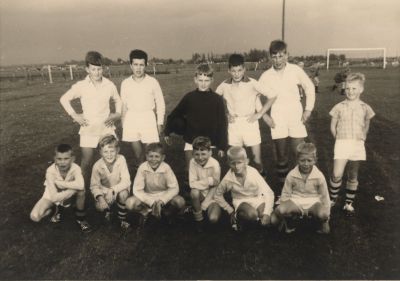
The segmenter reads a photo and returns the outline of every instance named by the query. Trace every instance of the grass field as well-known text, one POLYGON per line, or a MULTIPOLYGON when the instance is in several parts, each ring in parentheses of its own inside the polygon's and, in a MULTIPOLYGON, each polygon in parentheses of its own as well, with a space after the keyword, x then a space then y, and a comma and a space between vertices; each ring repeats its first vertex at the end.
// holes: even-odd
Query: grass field
MULTIPOLYGON (((271 230, 257 229, 238 234, 231 231, 225 215, 219 227, 197 234, 190 219, 169 226, 150 222, 142 234, 133 232, 121 238, 117 224, 106 226, 102 225, 100 215, 95 212, 92 198, 88 197, 88 219, 98 230, 87 235, 82 235, 74 223, 72 210, 67 210, 65 221, 58 225, 50 224, 46 218, 39 224, 32 223, 28 218, 32 207, 42 194, 45 171, 52 159, 54 145, 65 141, 76 147, 78 164, 80 162, 78 128, 64 112, 58 100, 73 82, 62 82, 54 84, 6 82, 0 83, 1 153, 0 279, 400 279, 400 233, 399 166, 400 112, 400 69, 358 69, 367 75, 366 90, 362 97, 376 112, 366 144, 368 161, 362 165, 359 178, 360 186, 356 204, 357 216, 347 219, 339 209, 334 209, 331 218, 331 235, 319 236, 308 227, 299 228, 294 234, 287 235, 271 230), (378 202, 374 199, 375 195, 383 196, 386 200, 378 202)), ((316 144, 319 154, 318 165, 324 174, 328 175, 332 167, 333 140, 329 132, 329 110, 343 98, 337 93, 330 90, 335 72, 320 71, 321 84, 314 112, 308 126, 309 139, 316 144)), ((182 72, 156 76, 164 92, 168 113, 184 94, 193 88, 192 73, 182 72)), ((262 123, 263 157, 268 173, 268 183, 275 189, 277 181, 273 172, 274 158, 269 129, 262 123)), ((183 175, 183 142, 168 148, 166 161, 171 164, 181 182, 183 175)), ((133 155, 127 144, 122 143, 122 150, 131 168, 134 162, 133 155)), ((214 88, 226 77, 226 72, 216 72, 214 88)), ((262 72, 248 72, 253 78, 258 78, 262 72)), ((113 80, 119 88, 121 79, 113 80)))

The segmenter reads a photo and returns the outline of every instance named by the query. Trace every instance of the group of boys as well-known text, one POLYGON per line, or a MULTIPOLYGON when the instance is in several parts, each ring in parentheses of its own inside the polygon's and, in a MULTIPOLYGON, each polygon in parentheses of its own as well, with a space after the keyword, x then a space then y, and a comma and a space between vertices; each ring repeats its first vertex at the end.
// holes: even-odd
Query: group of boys
POLYGON ((116 202, 121 228, 125 231, 131 227, 127 219, 128 210, 140 214, 139 226, 143 226, 150 214, 158 219, 169 218, 189 210, 201 230, 205 213, 210 223, 218 223, 223 209, 229 214, 232 227, 237 230, 249 223, 258 223, 264 226, 275 225, 289 233, 294 230, 293 219, 300 217, 314 217, 319 223, 319 233, 329 233, 330 210, 337 200, 346 166, 348 170, 344 210, 349 216, 354 214, 353 201, 357 190, 359 162, 366 159, 364 142, 374 113, 370 107, 359 99, 364 87, 365 76, 360 73, 349 73, 346 82, 346 100, 334 106, 330 113, 332 117, 331 132, 335 139, 334 162, 329 190, 324 176, 315 165, 317 161, 317 150, 314 144, 303 142, 307 134, 305 124, 310 117, 315 103, 315 89, 313 83, 299 66, 289 63, 286 42, 279 40, 271 41, 269 51, 273 67, 263 73, 258 81, 247 76, 243 55, 231 54, 228 63, 230 78, 222 82, 213 93, 210 87, 213 79, 213 72, 209 64, 202 64, 197 67, 194 79, 197 88, 185 95, 169 115, 164 129, 165 104, 160 85, 156 79, 146 74, 147 54, 141 50, 133 50, 130 54, 130 65, 133 74, 121 83, 121 98, 114 84, 102 75, 102 56, 97 52, 89 52, 86 57, 86 70, 89 76, 75 84, 60 99, 61 104, 74 121, 80 124, 80 143, 82 154, 81 168, 74 163, 74 155, 71 145, 60 144, 55 151, 54 163, 47 169, 44 193, 31 212, 31 219, 35 222, 52 213, 51 222, 60 222, 64 207, 70 205, 70 198, 76 194, 75 210, 77 222, 83 232, 90 232, 92 228, 85 218, 85 183, 89 183, 97 211, 103 212, 105 221, 110 221, 112 205, 116 202), (190 189, 191 207, 186 207, 186 203, 180 192, 178 181, 172 169, 165 161, 165 151, 160 141, 163 134, 166 143, 171 146, 173 133, 183 136, 187 176, 190 189), (261 158, 261 138, 258 121, 261 117, 271 129, 271 134, 276 151, 276 172, 283 186, 279 200, 275 202, 274 194, 265 180, 265 173, 261 158), (115 123, 122 119, 122 141, 130 142, 138 163, 136 175, 131 189, 131 179, 125 157, 119 153, 119 142, 115 132, 115 123), (221 181, 220 163, 212 156, 213 148, 220 159, 226 154, 230 168, 221 181), (83 114, 77 113, 71 105, 73 99, 80 99, 83 114), (296 154, 297 164, 289 173, 289 154, 296 154), (90 178, 90 169, 97 146, 101 157, 93 166, 90 178), (298 89, 303 88, 306 101, 304 111, 298 89), (223 195, 227 192, 231 193, 232 203, 228 203, 223 195), (110 111, 110 99, 115 103, 115 112, 110 111), (260 100, 260 94, 268 99, 263 106, 260 100), (250 148, 251 157, 247 156, 246 147, 250 148))

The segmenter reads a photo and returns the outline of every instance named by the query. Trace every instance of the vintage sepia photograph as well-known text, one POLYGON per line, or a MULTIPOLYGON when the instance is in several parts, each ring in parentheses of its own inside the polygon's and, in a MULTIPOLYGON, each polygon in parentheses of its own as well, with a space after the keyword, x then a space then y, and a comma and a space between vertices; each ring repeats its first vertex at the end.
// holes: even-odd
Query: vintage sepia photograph
POLYGON ((0 280, 400 280, 400 1, 394 0, 113 0, 0 0, 0 280))

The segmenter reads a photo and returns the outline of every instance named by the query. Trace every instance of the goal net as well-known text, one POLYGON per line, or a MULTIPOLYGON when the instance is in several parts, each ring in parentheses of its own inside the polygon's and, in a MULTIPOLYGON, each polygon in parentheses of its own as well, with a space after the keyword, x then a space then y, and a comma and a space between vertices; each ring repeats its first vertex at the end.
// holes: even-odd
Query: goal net
POLYGON ((326 65, 327 69, 334 67, 335 68, 352 67, 350 66, 361 67, 371 67, 386 68, 386 48, 331 48, 327 50, 327 60, 326 65))

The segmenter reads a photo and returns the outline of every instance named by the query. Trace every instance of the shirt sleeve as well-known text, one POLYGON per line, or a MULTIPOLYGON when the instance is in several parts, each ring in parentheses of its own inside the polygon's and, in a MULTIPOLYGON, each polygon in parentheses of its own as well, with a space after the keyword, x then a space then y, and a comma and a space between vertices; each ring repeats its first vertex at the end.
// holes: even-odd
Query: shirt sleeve
POLYGON ((216 93, 221 96, 223 96, 224 92, 224 82, 222 82, 217 88, 215 91, 215 93, 216 93))
POLYGON ((265 215, 270 215, 272 212, 274 204, 274 193, 264 179, 257 172, 256 179, 257 183, 261 197, 264 199, 265 205, 263 213, 265 215))
POLYGON ((265 83, 261 83, 258 81, 254 80, 253 82, 253 86, 256 91, 261 94, 265 96, 269 99, 273 98, 277 96, 277 94, 269 85, 265 83))
POLYGON ((229 187, 229 182, 224 180, 223 179, 216 189, 214 197, 215 200, 220 206, 222 208, 230 214, 234 212, 234 210, 232 206, 225 200, 224 195, 227 192, 231 190, 231 187, 229 187))
POLYGON ((120 182, 117 184, 111 187, 114 191, 116 195, 117 194, 122 191, 124 190, 128 190, 129 192, 129 188, 131 183, 129 171, 127 165, 125 158, 121 155, 120 156, 120 182))
POLYGON ((68 114, 71 115, 75 114, 76 113, 72 106, 70 102, 73 100, 81 97, 81 93, 80 93, 78 84, 74 84, 71 88, 71 89, 66 92, 60 99, 60 102, 63 107, 68 114))
POLYGON ((290 174, 288 174, 285 180, 284 186, 283 186, 281 194, 280 201, 283 202, 289 200, 292 194, 293 190, 292 191, 292 186, 293 182, 292 177, 290 174))
POLYGON ((52 202, 56 203, 64 200, 67 199, 77 192, 75 191, 77 190, 70 189, 59 191, 57 189, 56 184, 55 186, 56 177, 53 172, 52 172, 48 169, 46 173, 46 188, 49 192, 52 202))
POLYGON ((164 124, 165 110, 165 104, 164 97, 159 83, 156 79, 154 85, 154 87, 153 92, 154 90, 154 95, 156 107, 157 123, 158 125, 162 125, 164 124))
POLYGON ((334 106, 329 113, 330 116, 334 118, 339 118, 339 108, 340 104, 338 104, 334 106))
POLYGON ((91 192, 95 198, 100 195, 103 195, 101 181, 101 174, 97 164, 96 166, 96 163, 93 167, 92 172, 90 184, 90 188, 91 192))
POLYGON ((174 123, 175 123, 175 119, 179 119, 183 120, 186 118, 184 118, 186 107, 186 102, 187 96, 184 96, 178 104, 174 109, 168 116, 167 119, 167 123, 165 128, 165 132, 166 136, 169 136, 170 134, 175 132, 174 123))
POLYGON ((302 69, 298 67, 298 77, 300 81, 300 85, 301 85, 305 92, 306 100, 305 110, 312 111, 314 107, 315 101, 315 87, 312 81, 302 69))
POLYGON ((369 105, 366 105, 366 119, 372 119, 375 115, 375 113, 369 105))
POLYGON ((207 178, 200 179, 197 173, 197 171, 194 163, 192 162, 194 161, 190 161, 189 166, 189 184, 190 188, 194 189, 205 190, 209 188, 209 179, 207 178))
POLYGON ((144 190, 145 186, 145 172, 143 167, 142 164, 139 168, 135 177, 133 187, 132 186, 134 196, 135 196, 141 201, 147 205, 151 207, 154 203, 155 200, 152 197, 148 196, 144 190))
POLYGON ((115 85, 113 83, 112 88, 112 90, 111 97, 114 102, 115 106, 116 113, 117 113, 121 114, 122 106, 122 102, 121 98, 118 93, 118 91, 115 85))
POLYGON ((76 168, 73 173, 73 178, 75 178, 71 181, 64 180, 62 181, 57 180, 56 183, 57 186, 67 189, 71 189, 76 191, 83 190, 84 190, 84 179, 80 168, 76 168))
POLYGON ((163 193, 162 197, 159 199, 165 204, 166 204, 174 197, 179 194, 179 187, 178 182, 174 173, 170 167, 169 168, 165 174, 166 178, 167 187, 168 187, 167 191, 163 193))

